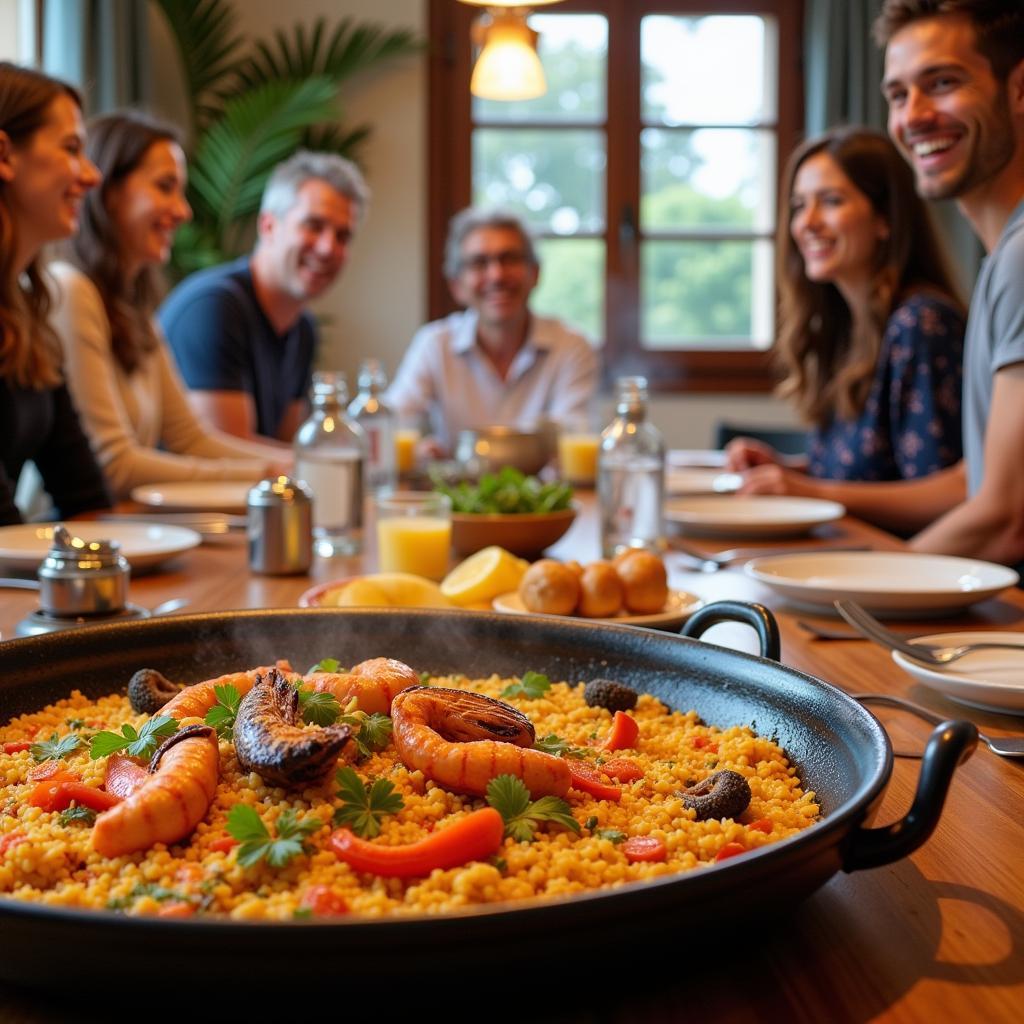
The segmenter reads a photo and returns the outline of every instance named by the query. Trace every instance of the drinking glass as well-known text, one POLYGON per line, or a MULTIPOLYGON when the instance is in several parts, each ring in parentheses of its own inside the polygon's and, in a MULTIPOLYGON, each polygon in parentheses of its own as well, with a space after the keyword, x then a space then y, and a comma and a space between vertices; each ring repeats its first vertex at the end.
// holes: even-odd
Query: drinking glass
POLYGON ((398 572, 411 573, 437 581, 443 579, 448 569, 451 540, 451 501, 446 495, 430 492, 392 492, 379 495, 375 503, 379 569, 383 572, 398 572))
POLYGON ((559 472, 560 478, 574 486, 593 488, 596 480, 597 457, 600 443, 600 433, 587 418, 568 422, 561 427, 558 438, 558 452, 559 472))

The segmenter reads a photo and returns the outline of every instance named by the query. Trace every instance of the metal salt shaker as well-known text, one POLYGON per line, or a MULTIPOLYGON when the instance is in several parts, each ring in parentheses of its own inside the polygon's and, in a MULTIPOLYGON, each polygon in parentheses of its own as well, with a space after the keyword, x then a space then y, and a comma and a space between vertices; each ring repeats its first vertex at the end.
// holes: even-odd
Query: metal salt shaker
POLYGON ((85 541, 72 535, 62 524, 54 529, 52 547, 38 569, 40 585, 40 608, 47 616, 74 617, 85 615, 112 615, 124 610, 127 603, 130 572, 129 563, 121 553, 119 542, 111 540, 85 541))
POLYGON ((308 572, 312 562, 313 549, 312 536, 312 494, 303 482, 284 476, 262 480, 249 491, 247 500, 249 552, 249 567, 255 572, 270 575, 288 575, 308 572))

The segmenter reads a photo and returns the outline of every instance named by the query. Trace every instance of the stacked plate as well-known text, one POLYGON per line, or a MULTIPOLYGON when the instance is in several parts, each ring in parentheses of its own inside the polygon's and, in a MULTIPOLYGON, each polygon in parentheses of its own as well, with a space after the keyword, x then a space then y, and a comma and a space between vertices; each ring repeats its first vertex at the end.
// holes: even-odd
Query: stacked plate
POLYGON ((839 503, 816 499, 781 496, 747 496, 710 495, 673 498, 666 502, 665 517, 668 522, 675 523, 684 533, 695 536, 756 538, 796 536, 806 533, 815 527, 842 518, 846 509, 839 503))

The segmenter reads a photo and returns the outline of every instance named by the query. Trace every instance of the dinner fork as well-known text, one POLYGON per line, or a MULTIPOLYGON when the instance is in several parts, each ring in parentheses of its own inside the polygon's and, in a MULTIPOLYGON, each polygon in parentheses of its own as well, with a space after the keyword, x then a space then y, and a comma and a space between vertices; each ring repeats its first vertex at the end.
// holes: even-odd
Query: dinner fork
POLYGON ((1020 644, 1001 642, 976 642, 950 646, 907 641, 890 631, 855 601, 843 599, 834 601, 834 607, 844 619, 864 636, 884 647, 898 651, 921 664, 939 666, 951 663, 970 653, 981 650, 1024 650, 1024 634, 1020 644))
MULTIPOLYGON (((925 720, 937 725, 949 720, 947 716, 943 716, 905 698, 885 694, 867 693, 856 693, 849 695, 863 704, 873 703, 884 704, 904 709, 913 713, 925 720)), ((1024 737, 992 737, 978 730, 978 738, 987 745, 992 752, 1002 756, 1014 758, 1024 758, 1024 737)), ((901 756, 912 756, 907 753, 901 756)))

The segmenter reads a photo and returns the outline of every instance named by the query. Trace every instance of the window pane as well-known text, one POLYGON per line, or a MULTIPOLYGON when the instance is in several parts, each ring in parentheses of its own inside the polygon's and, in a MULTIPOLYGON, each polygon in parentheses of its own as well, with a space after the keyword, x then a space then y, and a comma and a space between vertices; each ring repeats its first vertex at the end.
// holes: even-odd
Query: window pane
POLYGON ((745 16, 647 16, 641 22, 641 73, 642 115, 646 122, 670 124, 750 124, 775 120, 777 115, 776 74, 777 35, 774 19, 745 16))
POLYGON ((641 169, 642 177, 641 224, 644 231, 695 229, 718 229, 769 232, 774 230, 775 208, 775 136, 771 132, 735 129, 672 130, 649 128, 641 132, 641 169))
POLYGON ((497 101, 472 98, 472 115, 475 120, 497 121, 596 122, 604 121, 606 109, 607 19, 599 15, 531 15, 528 20, 530 27, 539 32, 538 50, 548 87, 545 95, 529 101, 497 101))
POLYGON ((771 341, 772 245, 769 241, 676 242, 648 241, 641 245, 641 344, 648 349, 701 347, 720 348, 766 347, 771 341))
POLYGON ((541 239, 537 244, 541 267, 540 282, 531 299, 531 309, 538 314, 557 317, 572 327, 583 332, 593 342, 601 342, 603 333, 605 253, 603 239, 541 239))
POLYGON ((473 134, 473 201, 477 204, 508 206, 519 211, 536 230, 562 235, 602 231, 604 226, 605 151, 604 135, 601 131, 579 130, 552 131, 534 130, 477 129, 473 134))

